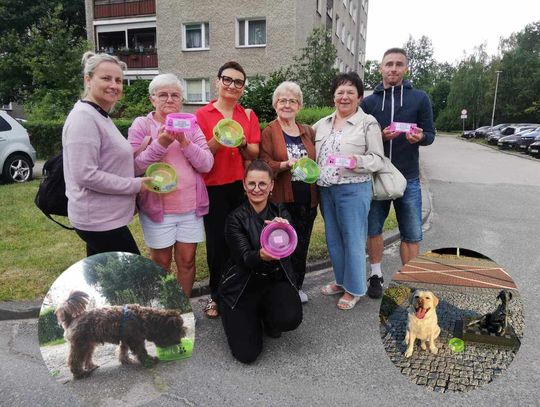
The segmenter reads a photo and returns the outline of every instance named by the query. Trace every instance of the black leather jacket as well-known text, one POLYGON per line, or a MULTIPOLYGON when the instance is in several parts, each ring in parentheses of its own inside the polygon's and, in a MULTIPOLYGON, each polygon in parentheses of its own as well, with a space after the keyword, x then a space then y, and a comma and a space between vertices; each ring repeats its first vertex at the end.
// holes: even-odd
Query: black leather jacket
POLYGON ((257 214, 248 201, 246 201, 230 214, 227 219, 225 229, 225 237, 231 253, 231 258, 222 276, 219 287, 219 293, 222 301, 233 309, 248 283, 253 273, 269 276, 282 270, 290 283, 297 289, 297 277, 294 272, 290 257, 283 258, 278 261, 263 261, 259 256, 260 244, 260 236, 264 225, 264 220, 271 220, 278 216, 291 221, 291 217, 283 205, 268 202, 267 206, 261 213, 257 214))

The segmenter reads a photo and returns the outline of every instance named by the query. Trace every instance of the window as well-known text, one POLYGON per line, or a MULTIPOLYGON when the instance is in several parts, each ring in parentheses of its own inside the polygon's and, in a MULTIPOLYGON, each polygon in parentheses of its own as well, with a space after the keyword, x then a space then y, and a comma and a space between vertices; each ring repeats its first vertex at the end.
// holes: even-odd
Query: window
POLYGON ((351 36, 349 32, 347 34, 346 46, 348 50, 351 50, 351 36))
POLYGON ((206 103, 210 101, 210 83, 208 79, 186 79, 185 82, 185 96, 184 94, 185 103, 206 103))
POLYGON ((0 118, 0 132, 12 130, 12 126, 5 120, 1 117, 0 118))
POLYGON ((188 24, 184 24, 183 27, 183 50, 194 50, 209 49, 209 23, 192 23, 188 24))
POLYGON ((353 38, 351 45, 351 52, 354 56, 355 48, 355 41, 353 38))
POLYGON ((254 19, 250 20, 246 19, 241 19, 243 20, 238 20, 238 46, 242 47, 259 46, 266 46, 266 19, 254 19))
POLYGON ((346 9, 347 7, 347 0, 343 0, 343 4, 345 7, 346 9))
POLYGON ((118 55, 145 54, 156 54, 156 33, 155 22, 149 22, 147 23, 112 25, 104 25, 96 27, 97 39, 96 49, 102 52, 118 55))
POLYGON ((345 23, 342 24, 341 36, 342 37, 340 37, 343 44, 345 44, 346 34, 345 27, 345 23))
POLYGON ((317 11, 319 15, 322 15, 327 2, 325 1, 327 0, 317 0, 317 11))
POLYGON ((340 35, 340 19, 338 15, 336 13, 336 35, 339 39, 340 35))

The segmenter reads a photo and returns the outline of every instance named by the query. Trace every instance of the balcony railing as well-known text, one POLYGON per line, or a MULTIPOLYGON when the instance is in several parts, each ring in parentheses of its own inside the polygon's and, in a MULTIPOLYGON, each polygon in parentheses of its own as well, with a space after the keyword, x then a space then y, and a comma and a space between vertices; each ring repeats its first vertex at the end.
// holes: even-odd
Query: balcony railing
POLYGON ((144 15, 152 15, 156 13, 155 0, 95 0, 94 5, 94 19, 116 17, 120 17, 144 15))
POLYGON ((118 55, 120 60, 126 63, 129 69, 134 69, 157 68, 158 66, 158 62, 157 53, 125 53, 125 52, 118 55))

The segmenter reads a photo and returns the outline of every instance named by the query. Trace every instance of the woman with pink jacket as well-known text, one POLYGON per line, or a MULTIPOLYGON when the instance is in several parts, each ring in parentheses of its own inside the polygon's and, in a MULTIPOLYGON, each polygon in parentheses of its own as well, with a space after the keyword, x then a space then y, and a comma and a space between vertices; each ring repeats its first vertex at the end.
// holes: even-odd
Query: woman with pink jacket
POLYGON ((139 217, 145 241, 150 250, 151 259, 169 271, 171 266, 173 255, 177 266, 177 279, 187 296, 190 297, 195 275, 195 260, 197 243, 204 241, 204 228, 203 217, 208 211, 208 196, 202 174, 210 171, 214 162, 213 155, 209 149, 204 135, 200 129, 192 134, 167 132, 164 126, 166 115, 181 112, 183 89, 181 81, 174 74, 162 74, 155 77, 149 85, 150 100, 155 109, 146 116, 136 118, 129 130, 128 139, 134 149, 136 172, 142 174, 151 163, 164 162, 174 167, 177 174, 178 182, 176 190, 166 194, 159 194, 146 190, 139 195, 139 217))

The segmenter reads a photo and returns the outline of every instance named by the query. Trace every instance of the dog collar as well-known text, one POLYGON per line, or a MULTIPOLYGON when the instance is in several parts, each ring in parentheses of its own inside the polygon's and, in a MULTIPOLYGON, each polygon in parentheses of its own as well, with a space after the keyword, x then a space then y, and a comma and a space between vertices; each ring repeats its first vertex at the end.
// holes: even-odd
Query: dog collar
POLYGON ((123 305, 123 313, 122 318, 120 322, 120 338, 121 340, 124 336, 124 327, 126 322, 130 320, 132 320, 136 322, 142 327, 140 320, 129 312, 128 304, 123 305))

